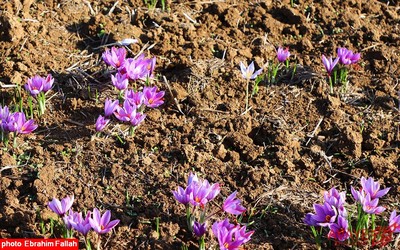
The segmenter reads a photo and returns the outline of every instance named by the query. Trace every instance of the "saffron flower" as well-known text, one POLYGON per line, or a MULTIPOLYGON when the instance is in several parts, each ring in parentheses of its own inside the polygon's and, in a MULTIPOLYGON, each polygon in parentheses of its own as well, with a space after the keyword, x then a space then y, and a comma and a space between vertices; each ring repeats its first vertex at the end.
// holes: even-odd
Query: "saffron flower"
POLYGON ((380 190, 380 186, 379 182, 375 182, 373 178, 371 177, 370 177, 367 179, 363 177, 361 177, 361 182, 362 190, 368 194, 370 194, 371 199, 380 198, 389 192, 390 188, 387 188, 380 190))
POLYGON ((339 58, 336 58, 334 61, 331 56, 329 59, 324 56, 326 55, 322 55, 322 61, 329 76, 330 76, 335 67, 339 61, 339 58))
POLYGON ((277 58, 280 63, 281 61, 281 63, 286 61, 290 56, 289 48, 284 49, 281 47, 280 46, 277 50, 277 58))
POLYGON ((135 106, 139 108, 144 102, 144 97, 143 92, 140 91, 136 92, 132 89, 128 89, 125 93, 125 99, 129 101, 132 105, 137 105, 135 106))
POLYGON ((53 87, 54 79, 51 74, 48 74, 44 80, 43 82, 42 80, 43 86, 43 92, 47 92, 48 91, 53 87))
POLYGON ((44 92, 46 92, 51 89, 54 81, 53 76, 52 78, 51 74, 48 74, 46 78, 41 77, 37 75, 36 75, 33 77, 28 79, 28 80, 24 87, 25 87, 26 90, 29 91, 32 96, 36 97, 39 93, 44 92))
POLYGON ((62 199, 61 201, 55 198, 50 202, 48 204, 49 208, 60 216, 64 216, 72 206, 74 199, 74 195, 70 196, 68 196, 62 199))
POLYGON ((181 203, 185 205, 189 204, 190 198, 189 196, 192 191, 192 183, 198 182, 198 178, 196 174, 193 174, 192 171, 189 175, 187 185, 187 186, 184 190, 182 187, 178 186, 178 190, 176 191, 172 191, 173 194, 176 200, 181 203))
POLYGON ((26 84, 25 85, 25 89, 30 92, 31 95, 37 99, 38 105, 38 109, 39 115, 43 115, 45 110, 46 98, 45 93, 52 88, 52 87, 54 80, 50 73, 48 74, 46 78, 43 78, 37 75, 32 78, 29 78, 26 84))
POLYGON ((311 226, 319 225, 320 226, 324 227, 328 226, 333 223, 334 223, 338 215, 338 214, 335 208, 329 204, 325 202, 323 205, 318 204, 314 204, 314 206, 315 214, 309 213, 306 216, 306 220, 305 218, 304 222, 311 226))
POLYGON ((178 202, 183 204, 186 205, 189 203, 190 199, 189 200, 189 195, 187 191, 189 189, 183 189, 182 187, 178 186, 178 190, 176 191, 172 191, 173 195, 178 202))
POLYGON ((190 185, 191 186, 189 190, 192 191, 189 193, 190 203, 194 206, 198 206, 203 207, 207 204, 206 203, 213 199, 219 194, 220 190, 220 186, 217 182, 211 185, 210 184, 207 180, 201 180, 203 181, 197 180, 199 181, 192 181, 190 185))
POLYGON ((73 229, 72 228, 72 224, 70 223, 74 220, 78 213, 76 211, 75 213, 70 209, 69 211, 68 209, 68 214, 66 214, 63 216, 63 220, 66 228, 69 230, 73 229))
POLYGON ((123 72, 126 72, 127 76, 132 80, 145 79, 149 76, 150 72, 151 69, 155 67, 150 64, 154 61, 147 59, 146 59, 144 54, 141 54, 138 58, 134 59, 132 58, 128 58, 125 62, 122 68, 123 72))
POLYGON ((100 115, 99 116, 96 121, 95 127, 97 132, 99 132, 103 130, 108 124, 110 121, 110 119, 108 119, 100 115))
POLYGON ((240 63, 240 67, 242 75, 243 78, 247 80, 251 80, 256 78, 262 71, 262 69, 260 69, 255 72, 254 71, 255 69, 254 62, 251 62, 249 66, 247 68, 241 61, 240 63))
POLYGON ((318 226, 318 223, 314 218, 315 215, 311 213, 307 213, 303 221, 306 224, 310 226, 318 226))
POLYGON ((118 120, 123 121, 130 121, 131 119, 131 117, 135 117, 137 111, 136 110, 136 105, 132 105, 128 100, 125 100, 123 104, 123 107, 117 106, 116 110, 114 113, 114 114, 118 120))
POLYGON ((109 209, 101 216, 100 212, 97 208, 93 208, 93 217, 89 218, 89 222, 94 231, 98 233, 99 234, 105 234, 112 230, 120 221, 118 220, 114 220, 110 221, 111 217, 111 213, 109 209))
POLYGON ((346 198, 346 193, 344 192, 337 192, 339 191, 335 188, 331 188, 329 191, 325 191, 324 194, 324 201, 330 205, 336 208, 339 213, 343 216, 347 216, 346 211, 344 207, 345 202, 346 198))
POLYGON ((240 249, 241 246, 250 240, 251 236, 255 231, 246 232, 246 226, 240 227, 240 225, 234 225, 229 223, 228 219, 219 222, 215 222, 212 227, 213 234, 217 237, 219 244, 221 250, 227 250, 240 249))
POLYGON ((154 108, 158 107, 164 103, 164 99, 163 98, 165 93, 166 92, 162 91, 157 92, 157 87, 144 87, 143 92, 144 99, 144 103, 147 107, 154 108))
POLYGON ((379 199, 378 198, 372 199, 369 193, 368 192, 365 196, 360 199, 360 204, 361 202, 364 212, 365 212, 369 214, 378 214, 382 213, 385 209, 384 207, 380 206, 378 206, 379 199))
POLYGON ((205 234, 206 230, 206 223, 204 222, 205 223, 200 223, 196 221, 195 221, 193 225, 193 232, 197 237, 201 237, 205 234))
POLYGON ((112 83, 117 89, 121 91, 127 89, 129 82, 129 80, 126 74, 116 73, 116 75, 111 75, 111 79, 112 83))
POLYGON ((108 117, 112 115, 117 108, 119 104, 119 100, 115 100, 113 101, 107 98, 105 102, 104 111, 106 117, 108 117))
POLYGON ((92 227, 91 227, 89 219, 91 218, 91 213, 92 212, 88 211, 84 220, 81 212, 77 213, 76 211, 75 216, 73 216, 73 220, 70 221, 71 226, 77 231, 79 232, 86 237, 87 233, 91 230, 92 227))
POLYGON ((33 119, 27 120, 25 114, 22 112, 16 112, 11 114, 10 114, 7 121, 7 127, 8 131, 17 133, 18 134, 26 134, 30 133, 35 130, 38 126, 39 125, 35 124, 33 119))
POLYGON ((147 59, 148 64, 147 68, 148 72, 147 73, 147 77, 151 77, 153 76, 154 68, 155 70, 156 61, 156 57, 152 57, 154 58, 147 59))
POLYGON ((213 199, 219 194, 221 189, 219 183, 215 183, 211 185, 210 186, 207 180, 209 191, 209 192, 207 196, 207 198, 209 201, 213 199))
POLYGON ((119 68, 124 64, 126 56, 126 52, 125 48, 120 48, 112 47, 111 50, 107 49, 105 50, 107 51, 103 52, 102 57, 104 61, 106 64, 115 68, 119 68))
POLYGON ((330 224, 329 229, 330 227, 330 231, 328 234, 328 238, 332 238, 337 240, 339 241, 343 241, 347 240, 350 236, 350 233, 348 229, 348 223, 347 219, 339 215, 337 223, 334 223, 330 224))
POLYGON ((197 206, 204 207, 205 205, 209 200, 207 197, 209 195, 210 191, 210 185, 207 180, 203 180, 202 182, 193 182, 192 187, 192 192, 189 194, 190 202, 193 206, 197 206))
POLYGON ((338 48, 337 50, 337 54, 340 60, 340 63, 346 65, 353 64, 358 62, 361 56, 361 54, 359 53, 352 53, 354 52, 345 48, 338 48))
POLYGON ((0 130, 4 131, 4 132, 8 131, 8 129, 7 122, 10 114, 9 109, 7 106, 2 107, 0 104, 0 130))
POLYGON ((132 116, 131 117, 129 121, 131 125, 135 127, 139 126, 141 122, 143 122, 146 117, 146 115, 140 112, 135 112, 137 113, 132 116))
POLYGON ((389 222, 389 226, 390 230, 394 233, 400 233, 400 215, 397 215, 396 210, 393 210, 390 216, 389 222))
POLYGON ((236 215, 242 214, 242 213, 247 210, 242 206, 240 205, 241 201, 238 199, 236 199, 237 190, 231 194, 231 195, 227 197, 223 204, 222 208, 225 212, 236 215))

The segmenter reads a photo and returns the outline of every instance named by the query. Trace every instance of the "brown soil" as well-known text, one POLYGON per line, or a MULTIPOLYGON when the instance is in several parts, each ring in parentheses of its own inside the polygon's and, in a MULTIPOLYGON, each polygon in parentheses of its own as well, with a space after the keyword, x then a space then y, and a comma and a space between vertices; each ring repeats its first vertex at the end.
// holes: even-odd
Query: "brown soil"
MULTIPOLYGON (((400 7, 398 1, 337 1, 296 1, 292 8, 288 1, 167 1, 167 10, 149 10, 141 0, 120 1, 113 7, 116 1, 52 1, 15 0, 1 2, 0 7, 0 81, 4 84, 24 84, 29 76, 52 73, 56 80, 46 114, 38 120, 39 128, 32 134, 18 137, 18 147, 1 150, 0 215, 0 237, 49 237, 41 232, 39 222, 55 216, 47 207, 47 202, 54 197, 60 198, 73 193, 76 199, 74 209, 108 208, 121 222, 107 240, 106 249, 180 249, 183 244, 194 250, 198 244, 185 227, 184 208, 174 200, 171 191, 179 185, 184 186, 188 171, 194 171, 210 181, 223 183, 222 193, 225 197, 235 190, 252 216, 254 234, 246 249, 314 249, 310 230, 302 221, 304 214, 312 211, 312 203, 319 201, 321 192, 334 186, 347 191, 362 176, 373 176, 384 185, 393 187, 384 202, 390 209, 398 208, 400 172, 400 114, 399 106, 400 52, 400 7), (114 136, 96 137, 94 127, 97 116, 102 113, 104 100, 113 95, 109 75, 100 57, 105 45, 125 38, 138 38, 140 43, 129 46, 134 57, 142 48, 146 53, 157 57, 158 87, 166 91, 165 104, 157 110, 152 110, 133 138, 128 138, 123 145, 114 136), (240 74, 238 63, 255 60, 258 69, 275 58, 275 48, 288 45, 292 54, 291 64, 298 64, 295 78, 281 75, 277 84, 261 83, 259 91, 250 101, 251 110, 243 115, 245 100, 245 83, 240 74), (321 54, 334 55, 339 45, 362 53, 361 62, 350 71, 349 87, 343 94, 338 87, 330 96, 321 59, 321 54), (155 233, 155 220, 160 217, 160 237, 155 233), (165 76, 170 86, 170 91, 161 76, 165 76), (99 94, 98 102, 94 97, 97 90, 99 94)), ((0 103, 12 105, 15 88, 1 87, 0 103)), ((217 246, 210 233, 207 247, 217 246)))

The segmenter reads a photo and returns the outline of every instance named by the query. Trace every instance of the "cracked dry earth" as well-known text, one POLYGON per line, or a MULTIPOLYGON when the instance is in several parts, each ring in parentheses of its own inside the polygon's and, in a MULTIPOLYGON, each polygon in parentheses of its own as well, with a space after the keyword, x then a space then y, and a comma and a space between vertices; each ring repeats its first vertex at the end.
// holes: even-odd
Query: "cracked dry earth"
MULTIPOLYGON (((315 249, 311 232, 303 222, 304 214, 312 211, 312 204, 320 201, 321 192, 334 186, 341 190, 347 190, 363 176, 372 176, 384 186, 392 188, 383 203, 390 210, 399 209, 400 123, 399 99, 400 59, 400 7, 398 1, 326 0, 318 1, 300 0, 292 7, 288 1, 222 1, 166 1, 167 7, 163 12, 160 4, 150 10, 141 0, 103 1, 4 0, 0 4, 0 80, 2 84, 0 99, 1 104, 15 105, 16 85, 23 85, 30 76, 51 73, 56 81, 44 116, 37 120, 39 127, 34 133, 18 137, 18 146, 1 149, 0 204, 0 238, 50 237, 49 231, 42 233, 39 224, 42 219, 45 223, 56 216, 46 207, 49 199, 74 194, 76 199, 73 208, 79 210, 98 207, 111 210, 114 218, 122 220, 115 230, 104 239, 104 249, 180 249, 184 245, 197 250, 197 241, 186 228, 183 206, 174 200, 171 192, 179 185, 184 186, 189 172, 193 171, 212 182, 223 184, 222 194, 217 203, 236 189, 247 210, 243 222, 253 222, 249 228, 256 231, 245 249, 315 249), (94 124, 98 115, 102 113, 104 100, 116 95, 110 84, 110 74, 100 57, 107 45, 126 38, 136 38, 140 42, 129 46, 131 58, 141 51, 156 58, 157 87, 166 91, 165 102, 159 109, 151 110, 133 138, 128 136, 122 144, 110 130, 102 137, 95 136, 94 124), (251 110, 244 114, 246 82, 240 77, 239 62, 255 61, 256 65, 265 69, 275 58, 277 46, 289 47, 291 54, 290 63, 298 66, 295 75, 281 73, 276 84, 261 81, 258 93, 250 99, 251 110), (361 62, 350 70, 348 87, 346 92, 336 85, 334 94, 330 95, 320 55, 336 55, 336 47, 345 47, 361 53, 361 62), (160 218, 160 236, 155 231, 155 218, 160 218)), ((218 247, 210 232, 207 238, 207 248, 218 247)), ((23 90, 22 99, 26 101, 27 95, 23 90)))

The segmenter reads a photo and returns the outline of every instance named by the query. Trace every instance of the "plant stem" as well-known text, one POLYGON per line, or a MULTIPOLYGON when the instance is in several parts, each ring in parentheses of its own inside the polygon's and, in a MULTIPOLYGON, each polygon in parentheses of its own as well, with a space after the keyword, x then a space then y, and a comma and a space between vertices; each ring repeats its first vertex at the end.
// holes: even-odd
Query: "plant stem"
POLYGON ((192 219, 190 206, 186 205, 186 216, 187 224, 189 231, 192 231, 192 219))
POLYGON ((246 84, 246 98, 245 102, 246 100, 245 107, 245 113, 248 109, 249 101, 248 93, 249 85, 249 79, 247 79, 246 84))
POLYGON ((134 126, 130 126, 129 131, 130 136, 132 136, 133 138, 135 131, 136 127, 134 126))
POLYGON ((86 250, 91 250, 91 245, 90 241, 87 237, 87 235, 85 235, 85 242, 86 250))
POLYGON ((328 78, 329 78, 330 92, 330 94, 333 94, 333 87, 332 78, 329 74, 328 78))
POLYGON ((205 250, 206 249, 205 246, 205 242, 204 237, 205 239, 204 234, 199 240, 199 250, 205 250))

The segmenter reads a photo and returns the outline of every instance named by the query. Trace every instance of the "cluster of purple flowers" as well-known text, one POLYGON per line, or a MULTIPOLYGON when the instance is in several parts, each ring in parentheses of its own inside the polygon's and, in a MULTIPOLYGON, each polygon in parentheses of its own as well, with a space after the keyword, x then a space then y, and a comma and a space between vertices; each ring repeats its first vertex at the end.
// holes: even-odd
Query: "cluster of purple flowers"
POLYGON ((164 91, 158 91, 157 87, 144 86, 142 90, 134 89, 129 88, 129 83, 133 81, 142 80, 148 83, 149 79, 153 77, 153 73, 155 66, 156 58, 145 58, 144 54, 139 55, 136 59, 132 58, 126 58, 127 51, 123 48, 117 48, 113 47, 111 50, 107 50, 103 53, 102 58, 106 64, 113 67, 117 70, 116 74, 111 76, 111 81, 114 87, 120 91, 119 99, 114 100, 106 99, 104 109, 104 116, 100 115, 97 120, 95 126, 97 131, 102 131, 108 124, 112 115, 113 115, 120 121, 129 123, 132 129, 134 129, 139 126, 146 116, 144 113, 146 107, 149 108, 156 108, 163 104, 164 91))
POLYGON ((314 204, 315 214, 311 213, 307 214, 304 220, 305 223, 311 226, 315 226, 328 227, 330 230, 328 234, 328 237, 343 241, 349 238, 350 234, 348 227, 347 216, 347 212, 344 206, 346 196, 345 192, 338 192, 337 188, 332 188, 332 189, 324 193, 324 204, 314 204))
MULTIPOLYGON (((243 78, 247 80, 253 80, 257 78, 257 76, 259 76, 263 70, 264 69, 260 69, 256 71, 255 72, 254 62, 252 61, 247 68, 242 61, 241 63, 240 61, 240 68, 242 75, 243 78)), ((277 56, 277 60, 281 63, 287 62, 290 56, 289 48, 287 48, 283 49, 282 47, 278 47, 277 52, 276 50, 277 56)), ((274 72, 273 78, 274 77, 276 77, 276 74, 279 67, 279 64, 277 64, 276 67, 273 67, 267 71, 272 71, 272 73, 274 72)))
POLYGON ((387 188, 380 190, 380 184, 374 181, 371 177, 366 180, 363 176, 361 179, 361 187, 359 191, 351 187, 351 191, 352 195, 356 202, 358 202, 362 207, 364 212, 370 214, 380 214, 386 209, 382 206, 378 206, 379 198, 387 194, 390 189, 391 188, 387 188))
POLYGON ((48 74, 45 78, 37 75, 31 78, 30 77, 24 87, 31 95, 35 97, 41 93, 45 93, 51 89, 53 85, 54 81, 54 79, 51 74, 48 74))
POLYGON ((9 132, 13 132, 16 136, 16 134, 26 134, 30 133, 35 130, 38 126, 37 126, 32 118, 28 120, 23 112, 13 112, 15 113, 10 112, 8 107, 6 106, 2 107, 0 104, 0 133, 2 134, 2 138, 4 138, 9 132))
POLYGON ((81 212, 73 212, 71 208, 73 204, 74 200, 74 195, 65 197, 61 201, 55 198, 50 202, 48 204, 49 208, 63 219, 66 229, 70 230, 74 229, 86 237, 89 231, 92 229, 99 234, 105 234, 112 230, 119 222, 119 220, 114 220, 110 221, 111 217, 111 213, 108 209, 102 216, 98 209, 94 207, 93 212, 88 211, 85 217, 83 217, 81 212))
POLYGON ((355 64, 359 61, 361 57, 361 53, 355 53, 348 49, 339 47, 337 50, 337 58, 333 59, 331 55, 328 59, 325 55, 322 55, 322 62, 328 74, 331 95, 333 92, 333 83, 340 82, 338 83, 347 84, 347 77, 348 69, 346 66, 350 65, 355 64), (336 77, 338 71, 339 73, 339 78, 336 77), (333 74, 333 80, 331 79, 333 74))
POLYGON ((53 87, 54 79, 51 74, 49 74, 45 77, 41 77, 37 75, 31 78, 30 77, 24 87, 37 101, 38 103, 38 109, 39 115, 43 115, 45 110, 46 96, 45 96, 48 91, 53 87))
MULTIPOLYGON (((186 206, 188 212, 187 216, 189 229, 198 237, 203 237, 207 230, 207 220, 219 212, 225 212, 234 215, 240 215, 247 210, 241 205, 241 201, 236 198, 237 191, 235 191, 225 199, 222 206, 215 212, 208 216, 206 216, 206 205, 220 193, 221 189, 219 183, 210 184, 206 179, 202 180, 198 178, 196 174, 190 173, 186 188, 183 188, 179 186, 177 190, 172 192, 176 200, 186 206), (201 211, 200 220, 195 220, 194 216, 194 212, 197 208, 201 211), (193 213, 191 213, 189 207, 191 204, 193 207, 193 213)), ((239 249, 240 246, 250 240, 250 238, 254 231, 246 232, 246 226, 230 224, 228 219, 215 222, 212 226, 212 230, 215 236, 218 238, 220 249, 239 249)))
MULTIPOLYGON (((380 184, 371 177, 367 178, 361 177, 361 188, 357 190, 351 186, 351 192, 353 197, 357 204, 359 216, 357 216, 358 220, 355 222, 357 231, 351 230, 351 218, 347 216, 348 214, 345 208, 345 204, 346 192, 339 192, 334 188, 324 193, 324 204, 314 204, 315 213, 308 213, 305 217, 304 222, 311 226, 328 227, 329 229, 328 238, 332 238, 340 242, 344 242, 353 235, 359 239, 361 233, 364 233, 369 230, 369 226, 370 216, 374 216, 381 213, 386 209, 383 207, 378 205, 380 198, 389 192, 390 188, 380 189, 380 184)), ((395 209, 391 214, 387 228, 390 233, 396 233, 400 232, 400 215, 397 215, 395 209)), ((375 229, 375 225, 371 225, 371 229, 375 229)), ((373 224, 375 219, 373 219, 373 224)))
POLYGON ((111 50, 107 49, 103 54, 102 57, 104 61, 107 65, 111 66, 117 70, 116 74, 112 76, 112 82, 115 87, 120 90, 124 90, 127 89, 129 80, 133 81, 140 80, 146 80, 151 77, 153 77, 153 72, 155 68, 156 61, 156 57, 150 58, 145 58, 144 54, 139 55, 137 58, 126 58, 127 53, 125 48, 117 48, 113 47, 111 50))
POLYGON ((322 55, 322 61, 329 76, 330 76, 338 63, 342 64, 343 65, 348 65, 355 64, 359 61, 361 57, 361 53, 355 53, 352 51, 348 49, 339 47, 337 50, 337 58, 333 59, 332 56, 328 58, 324 55, 322 55))

